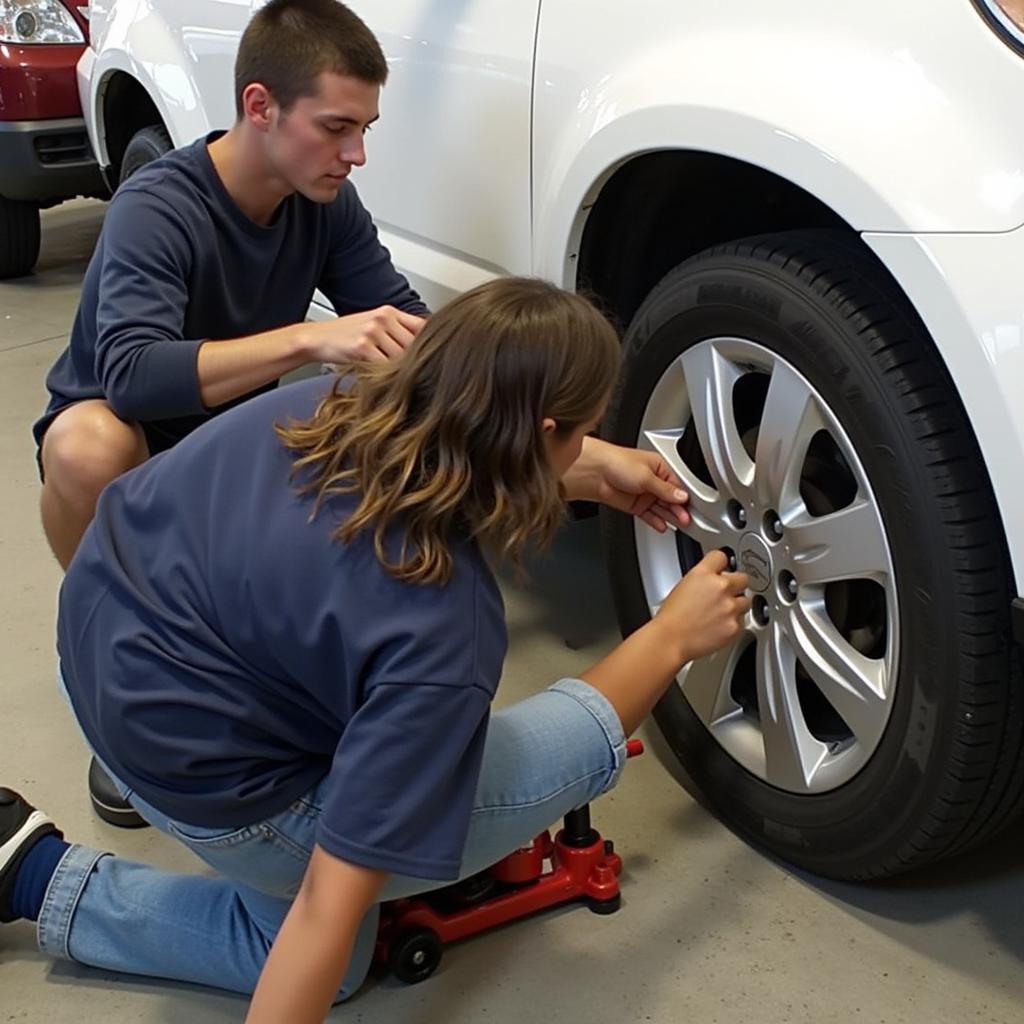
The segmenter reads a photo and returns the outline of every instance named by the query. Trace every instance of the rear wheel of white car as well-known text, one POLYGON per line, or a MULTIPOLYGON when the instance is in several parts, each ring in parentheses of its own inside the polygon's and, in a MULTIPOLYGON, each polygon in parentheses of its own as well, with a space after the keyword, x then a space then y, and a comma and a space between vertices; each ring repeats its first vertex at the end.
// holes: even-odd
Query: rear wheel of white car
POLYGON ((628 633, 648 619, 674 583, 708 550, 726 548, 750 576, 754 605, 740 641, 685 668, 654 712, 658 724, 687 773, 722 817, 742 834, 795 864, 837 879, 891 875, 967 847, 995 832, 1019 810, 1023 775, 1021 669, 1010 638, 1011 579, 999 516, 977 446, 957 393, 925 330, 887 273, 855 241, 833 232, 796 232, 743 240, 706 251, 673 270, 648 296, 626 334, 624 376, 606 420, 609 439, 659 450, 687 485, 693 522, 685 534, 660 534, 614 513, 604 519, 609 561, 622 628, 628 633))
POLYGON ((169 135, 163 125, 151 125, 137 131, 130 140, 121 163, 119 178, 119 184, 123 183, 140 168, 164 155, 172 149, 173 145, 169 135))
POLYGON ((10 199, 0 196, 0 279, 22 276, 30 272, 37 262, 40 248, 40 214, 38 204, 10 199))

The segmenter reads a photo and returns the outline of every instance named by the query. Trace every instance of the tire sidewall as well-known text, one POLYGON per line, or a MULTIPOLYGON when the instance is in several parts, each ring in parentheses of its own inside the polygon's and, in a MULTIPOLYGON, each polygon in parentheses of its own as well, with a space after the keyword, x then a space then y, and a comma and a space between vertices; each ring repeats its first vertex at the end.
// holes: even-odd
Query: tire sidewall
POLYGON ((40 207, 36 203, 9 199, 0 195, 0 229, 3 233, 0 243, 0 279, 22 276, 31 272, 38 259, 41 241, 40 207))
POLYGON ((141 168, 165 155, 172 147, 165 131, 161 128, 150 126, 137 132, 128 143, 120 168, 119 187, 141 168))
MULTIPOLYGON (((844 315, 765 258, 728 256, 706 258, 677 268, 649 296, 626 333, 625 371, 608 416, 615 442, 635 445, 647 399, 659 378, 682 351, 706 338, 735 336, 760 343, 791 363, 829 404, 861 460, 881 513, 893 562, 898 596, 900 643, 895 699, 886 730, 873 756, 853 779, 829 793, 798 797, 767 785, 733 761, 697 718, 677 686, 672 686, 654 713, 659 725, 696 784, 724 817, 746 835, 807 866, 822 870, 868 844, 891 847, 894 835, 920 820, 922 806, 934 799, 938 776, 929 766, 947 756, 953 730, 955 694, 947 684, 959 658, 952 622, 957 612, 947 540, 935 516, 936 498, 898 396, 887 390, 884 372, 844 315)), ((617 603, 624 631, 637 628, 649 616, 637 565, 633 524, 624 516, 609 516, 606 524, 617 603)))

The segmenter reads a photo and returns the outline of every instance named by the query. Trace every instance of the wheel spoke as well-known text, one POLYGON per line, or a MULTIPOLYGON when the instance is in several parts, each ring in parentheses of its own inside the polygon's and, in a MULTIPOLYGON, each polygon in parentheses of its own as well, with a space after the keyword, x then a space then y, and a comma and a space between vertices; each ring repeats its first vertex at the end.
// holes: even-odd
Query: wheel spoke
POLYGON ((648 428, 658 428, 684 427, 690 419, 685 379, 681 361, 677 358, 668 366, 652 392, 644 414, 641 434, 648 428))
POLYGON ((687 509, 691 517, 691 524, 682 531, 707 550, 723 545, 722 531, 725 526, 726 504, 715 490, 700 480, 678 454, 678 442, 683 434, 683 430, 647 430, 644 436, 649 445, 663 457, 689 494, 687 509))
POLYGON ((674 532, 670 530, 660 534, 638 519, 634 519, 634 528, 645 596, 652 615, 656 613, 670 592, 680 582, 682 571, 674 532))
POLYGON ((815 684, 836 711, 859 742, 870 748, 880 739, 887 717, 886 671, 884 659, 868 659, 845 640, 830 620, 822 601, 806 602, 800 601, 793 607, 790 617, 790 630, 802 664, 815 684))
POLYGON ((819 583, 858 578, 872 579, 884 585, 890 575, 887 544, 879 513, 872 502, 858 497, 850 506, 821 517, 812 517, 805 510, 785 524, 787 542, 792 552, 795 574, 799 583, 819 583))
POLYGON ((687 666, 680 675, 680 684, 684 694, 696 714, 709 728, 724 716, 738 710, 738 706, 731 696, 730 686, 734 669, 745 642, 742 637, 731 645, 711 655, 698 659, 687 666))
POLYGON ((815 771, 827 755, 827 747, 810 733, 803 716, 796 689, 796 654, 781 624, 774 621, 770 628, 758 637, 757 658, 757 683, 760 719, 764 743, 766 780, 771 784, 792 792, 807 792, 815 771))
POLYGON ((692 347, 681 356, 693 419, 708 468, 722 497, 742 499, 748 497, 754 473, 754 466, 741 441, 733 412, 733 386, 741 374, 740 369, 720 353, 712 343, 703 343, 692 347))
POLYGON ((778 362, 773 368, 760 424, 754 463, 755 467, 754 486, 756 498, 761 507, 774 509, 785 518, 787 511, 800 501, 799 488, 800 476, 809 445, 814 435, 826 426, 818 401, 802 378, 784 363, 778 362))

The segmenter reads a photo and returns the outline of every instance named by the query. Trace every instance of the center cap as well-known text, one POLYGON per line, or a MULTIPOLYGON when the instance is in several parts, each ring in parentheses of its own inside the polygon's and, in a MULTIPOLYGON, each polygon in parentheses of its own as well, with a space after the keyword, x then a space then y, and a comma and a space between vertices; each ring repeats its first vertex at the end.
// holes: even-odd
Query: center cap
POLYGON ((773 569, 771 554, 767 545, 757 534, 749 533, 742 537, 738 553, 738 569, 748 575, 750 582, 750 590, 761 594, 768 589, 771 583, 773 569))

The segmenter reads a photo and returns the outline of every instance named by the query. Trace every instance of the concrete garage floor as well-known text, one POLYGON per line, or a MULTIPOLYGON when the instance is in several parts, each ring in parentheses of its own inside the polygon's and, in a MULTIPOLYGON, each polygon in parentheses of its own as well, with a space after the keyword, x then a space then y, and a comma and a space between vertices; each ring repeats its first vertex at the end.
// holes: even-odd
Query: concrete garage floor
MULTIPOLYGON (((621 913, 596 918, 581 907, 550 912, 451 947, 434 979, 413 988, 379 977, 329 1019, 364 1024, 449 1022, 504 1024, 543 1020, 616 1024, 839 1022, 1021 1022, 1024 1018, 1021 827, 977 854, 896 883, 859 887, 819 881, 772 861, 743 843, 683 791, 652 729, 645 731, 649 755, 631 763, 618 790, 595 806, 594 824, 615 841, 626 862, 621 913)), ((0 783, 20 788, 58 820, 70 838, 185 872, 202 869, 190 855, 153 830, 124 833, 92 817, 85 788, 87 751, 54 684, 53 616, 60 574, 46 547, 37 518, 37 483, 29 426, 44 405, 43 376, 66 339, 86 264, 105 212, 102 203, 77 202, 44 213, 43 257, 34 276, 0 285, 0 656, 3 715, 0 719, 0 783)), ((568 526, 551 558, 536 571, 530 586, 505 585, 513 647, 499 699, 509 702, 586 667, 617 639, 594 523, 568 526)), ((0 926, 0 1022, 228 1022, 244 1018, 245 999, 208 990, 107 974, 44 958, 36 951, 31 924, 0 926)))

